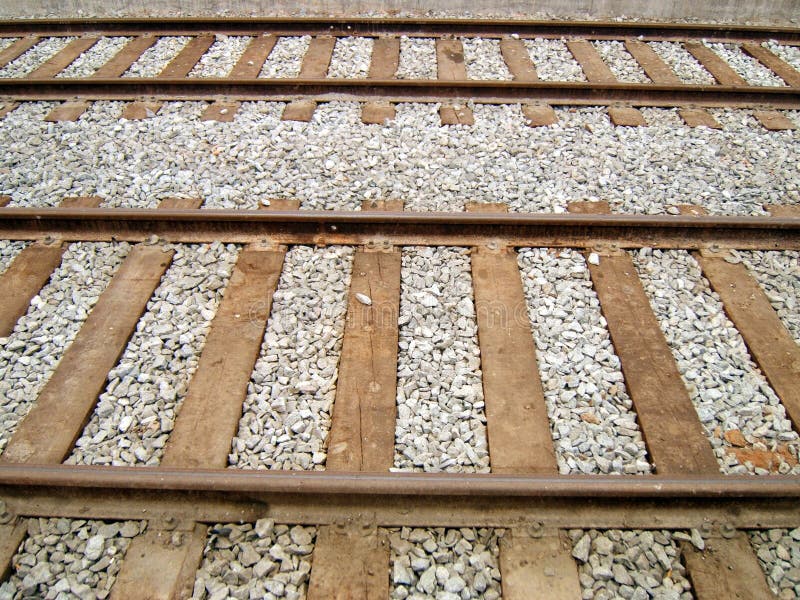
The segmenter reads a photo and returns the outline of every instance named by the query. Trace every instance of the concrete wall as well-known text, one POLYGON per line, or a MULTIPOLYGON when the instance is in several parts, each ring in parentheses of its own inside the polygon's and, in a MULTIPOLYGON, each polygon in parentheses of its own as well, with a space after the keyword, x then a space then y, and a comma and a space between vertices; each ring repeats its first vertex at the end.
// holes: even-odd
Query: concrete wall
POLYGON ((704 21, 759 24, 768 23, 791 25, 800 22, 800 0, 484 0, 313 0, 305 2, 294 2, 290 0, 167 0, 146 2, 141 0, 0 0, 0 18, 29 17, 96 17, 210 15, 299 16, 352 16, 379 13, 391 16, 470 14, 474 16, 507 16, 511 18, 533 18, 606 19, 620 17, 659 20, 685 18, 704 21))

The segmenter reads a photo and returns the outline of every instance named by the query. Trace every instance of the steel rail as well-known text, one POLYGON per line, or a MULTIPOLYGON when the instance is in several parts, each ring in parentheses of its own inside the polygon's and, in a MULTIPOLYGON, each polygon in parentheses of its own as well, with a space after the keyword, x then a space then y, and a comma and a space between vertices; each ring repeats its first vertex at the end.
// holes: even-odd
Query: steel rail
POLYGON ((469 246, 483 244, 516 246, 581 247, 607 246, 621 248, 655 247, 696 249, 707 248, 774 249, 800 249, 800 217, 764 217, 558 214, 526 213, 490 214, 473 213, 350 211, 270 211, 202 209, 195 210, 19 208, 0 208, 0 239, 33 239, 146 241, 153 237, 172 242, 207 242, 216 240, 235 243, 258 242, 285 244, 368 244, 469 246))
POLYGON ((654 106, 669 107, 692 105, 710 107, 742 107, 765 106, 788 109, 800 108, 800 90, 790 87, 699 85, 670 85, 618 83, 487 81, 477 80, 450 81, 434 80, 358 79, 246 79, 208 78, 121 78, 99 79, 58 78, 44 79, 0 78, 0 97, 17 100, 68 100, 77 98, 91 100, 140 100, 146 98, 157 98, 161 100, 208 100, 220 98, 243 100, 264 100, 287 101, 302 97, 322 101, 386 100, 396 102, 438 102, 444 99, 473 100, 482 103, 542 102, 557 105, 606 105, 622 103, 638 106, 654 106))
POLYGON ((154 467, 127 467, 15 464, 0 464, 0 486, 100 488, 172 491, 365 495, 375 494, 413 496, 500 496, 565 498, 800 498, 800 477, 776 475, 765 476, 741 475, 677 476, 531 475, 428 473, 389 473, 243 470, 235 469, 185 469, 154 467))
POLYGON ((547 21, 476 19, 334 18, 171 18, 149 19, 126 18, 112 19, 40 19, 0 21, 0 34, 7 36, 38 35, 72 35, 89 33, 100 35, 194 35, 211 32, 232 35, 259 35, 266 32, 282 35, 335 35, 339 36, 368 35, 442 36, 446 35, 494 37, 517 35, 522 38, 543 37, 580 37, 586 39, 607 39, 638 38, 646 40, 683 40, 691 38, 701 38, 717 42, 764 41, 775 40, 785 43, 800 43, 800 29, 791 27, 697 24, 651 23, 604 21, 547 21))

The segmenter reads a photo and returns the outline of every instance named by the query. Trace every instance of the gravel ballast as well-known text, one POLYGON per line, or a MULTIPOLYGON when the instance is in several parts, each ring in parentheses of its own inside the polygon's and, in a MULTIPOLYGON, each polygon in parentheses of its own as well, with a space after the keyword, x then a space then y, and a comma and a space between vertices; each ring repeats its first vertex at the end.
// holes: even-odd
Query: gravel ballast
POLYGON ((279 285, 273 299, 272 309, 260 355, 251 378, 237 435, 233 440, 229 463, 231 467, 253 469, 323 470, 326 458, 326 442, 336 390, 337 369, 343 336, 353 253, 352 247, 334 246, 318 249, 306 246, 294 246, 286 255, 279 285))
POLYGON ((24 77, 38 67, 65 47, 72 41, 76 39, 75 37, 48 37, 43 39, 16 59, 0 69, 0 78, 15 78, 24 77))
POLYGON ((572 556, 576 559, 579 569, 579 577, 585 600, 609 600, 622 597, 627 600, 646 600, 651 597, 663 600, 692 600, 691 584, 687 578, 685 568, 681 561, 681 553, 676 540, 680 536, 690 540, 690 535, 683 532, 675 533, 662 530, 644 531, 638 530, 570 530, 569 534, 573 544, 572 556))
POLYGON ((750 532, 750 540, 771 589, 781 600, 793 600, 800 597, 800 527, 792 530, 784 529, 758 530, 750 532))
POLYGON ((189 73, 189 77, 226 77, 236 64, 247 47, 252 38, 247 36, 235 36, 217 35, 215 41, 189 73))
POLYGON ((622 42, 618 41, 595 41, 593 45, 603 60, 609 67, 612 72, 620 82, 635 83, 651 83, 651 81, 639 64, 627 50, 622 42))
POLYGON ((651 472, 644 443, 623 377, 596 294, 593 289, 585 259, 580 253, 571 250, 521 249, 518 257, 533 335, 537 345, 537 360, 545 393, 560 473, 565 474, 597 473, 642 474, 651 472))
POLYGON ((217 524, 210 527, 202 563, 197 572, 192 596, 193 600, 225 600, 229 598, 244 599, 253 598, 299 600, 305 598, 312 562, 312 553, 316 536, 316 528, 278 524, 269 519, 262 519, 253 524, 217 524))
POLYGON ((65 69, 56 76, 59 78, 77 78, 88 77, 92 75, 111 58, 117 54, 132 38, 128 37, 101 37, 89 50, 83 53, 65 69))
POLYGON ((294 78, 298 76, 302 65, 302 61, 311 41, 310 36, 299 36, 297 37, 280 37, 265 62, 259 75, 262 78, 294 78))
POLYGON ((243 103, 233 123, 204 122, 197 119, 206 103, 165 103, 155 117, 138 121, 121 121, 122 102, 97 102, 76 122, 47 123, 41 120, 53 103, 25 103, 0 122, 0 192, 13 196, 13 205, 54 206, 65 196, 97 195, 106 199, 106 206, 155 207, 160 198, 182 194, 205 199, 208 208, 256 208, 261 200, 273 197, 300 198, 303 208, 356 210, 366 198, 403 198, 407 210, 462 210, 466 201, 507 202, 513 212, 564 211, 570 200, 609 200, 616 212, 663 213, 676 204, 701 203, 713 214, 763 215, 762 203, 800 204, 798 132, 768 132, 744 111, 714 111, 725 130, 689 129, 674 119, 675 110, 652 109, 648 114, 649 127, 613 127, 604 108, 555 109, 560 123, 549 127, 528 128, 518 105, 474 105, 475 126, 441 128, 437 104, 397 104, 397 118, 384 126, 362 124, 359 103, 320 103, 310 124, 281 121, 283 103, 243 103), (669 121, 653 120, 653 115, 667 115, 669 121))
POLYGON ((438 600, 469 600, 477 597, 486 600, 497 600, 501 593, 501 576, 499 568, 499 540, 503 532, 490 529, 403 528, 398 530, 389 530, 391 553, 390 597, 394 600, 434 598, 438 600))
POLYGON ((28 534, 12 560, 12 572, 8 580, 0 584, 0 600, 10 600, 20 598, 41 598, 65 600, 80 599, 93 599, 102 600, 108 597, 132 538, 145 530, 146 521, 133 521, 111 522, 57 518, 28 519, 28 534))
POLYGON ((162 37, 152 46, 145 51, 131 66, 123 75, 123 77, 155 77, 171 62, 189 42, 193 38, 186 36, 181 36, 177 37, 162 37))
POLYGON ((118 466, 157 465, 197 365, 208 332, 237 256, 236 246, 215 243, 210 245, 178 245, 172 263, 150 301, 117 366, 109 373, 108 384, 67 462, 71 464, 93 464, 118 466))
POLYGON ((485 38, 463 38, 462 43, 464 51, 464 61, 469 79, 486 80, 511 80, 512 76, 503 58, 500 47, 500 40, 485 38))
POLYGON ((0 450, 4 449, 20 422, 27 414, 42 389, 54 372, 66 348, 71 344, 89 313, 129 250, 128 243, 99 243, 77 242, 67 247, 61 264, 54 272, 50 280, 32 300, 27 314, 20 318, 10 336, 0 339, 0 450))
POLYGON ((398 412, 395 435, 395 470, 466 472, 489 472, 489 465, 476 319, 473 301, 469 251, 461 248, 427 247, 403 247, 400 309, 397 396, 398 412))
POLYGON ((20 241, 0 240, 0 274, 4 273, 23 249, 29 245, 29 242, 20 241))
POLYGON ((399 63, 396 75, 397 79, 437 79, 437 65, 435 40, 431 38, 412 38, 401 36, 399 63))
POLYGON ((773 42, 764 42, 762 45, 777 55, 796 69, 800 71, 800 48, 795 46, 783 45, 773 42))
POLYGON ((641 279, 690 395, 724 473, 745 473, 768 474, 769 470, 758 464, 752 451, 771 451, 774 462, 773 470, 782 473, 800 473, 800 468, 797 464, 798 436, 786 416, 784 408, 750 357, 742 337, 727 318, 718 295, 711 290, 696 261, 686 251, 665 251, 644 249, 632 254, 641 279), (736 452, 742 452, 744 465, 736 458, 736 452))
POLYGON ((587 81, 582 69, 563 41, 539 38, 523 40, 525 45, 534 64, 539 78, 544 81, 554 81, 583 82, 587 81))
POLYGON ((741 259, 764 290, 773 307, 784 325, 798 344, 800 344, 800 251, 735 251, 731 253, 736 258, 741 259))
POLYGON ((676 73, 683 83, 701 85, 713 85, 717 82, 712 75, 695 59, 693 55, 680 44, 676 42, 648 42, 648 44, 664 61, 676 73))
POLYGON ((332 78, 342 78, 359 79, 367 77, 369 69, 375 39, 367 37, 346 37, 337 39, 328 72, 328 76, 332 78))
POLYGON ((706 44, 716 53, 741 76, 742 76, 749 85, 760 86, 786 86, 786 83, 769 69, 763 65, 756 59, 747 54, 736 44, 713 43, 715 44, 706 44))

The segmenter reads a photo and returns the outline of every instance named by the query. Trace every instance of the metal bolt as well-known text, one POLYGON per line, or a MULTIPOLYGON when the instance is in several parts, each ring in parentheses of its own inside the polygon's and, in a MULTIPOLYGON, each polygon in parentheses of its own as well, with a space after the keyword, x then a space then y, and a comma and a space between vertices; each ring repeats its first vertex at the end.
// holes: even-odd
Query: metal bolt
POLYGON ((541 538, 544 533, 544 524, 541 522, 535 522, 528 525, 527 531, 530 537, 535 538, 541 538))
POLYGON ((3 511, 0 515, 0 524, 7 524, 11 522, 14 518, 13 514, 7 511, 3 511))
POLYGON ((176 517, 169 515, 171 516, 167 516, 164 520, 164 528, 168 530, 172 530, 176 528, 177 524, 177 520, 176 517))
POLYGON ((723 538, 730 539, 734 538, 737 532, 736 528, 730 523, 722 523, 720 526, 720 532, 723 538))

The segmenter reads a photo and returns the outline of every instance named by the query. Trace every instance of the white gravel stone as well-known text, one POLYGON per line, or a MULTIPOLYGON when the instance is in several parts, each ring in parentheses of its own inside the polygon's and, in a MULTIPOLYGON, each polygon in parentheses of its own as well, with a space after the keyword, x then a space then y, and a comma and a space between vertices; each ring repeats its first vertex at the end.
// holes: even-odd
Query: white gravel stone
POLYGON ((237 248, 218 243, 191 245, 178 245, 171 265, 151 299, 119 363, 109 374, 109 380, 87 425, 66 462, 70 464, 95 464, 119 466, 157 465, 197 365, 211 322, 225 289, 237 255, 237 248))
POLYGON ((536 68, 538 77, 544 81, 550 81, 583 82, 587 81, 582 69, 563 41, 548 39, 536 38, 523 40, 525 45, 536 68))
POLYGON ((705 45, 707 45, 737 72, 749 85, 762 86, 787 86, 785 82, 757 60, 744 52, 737 44, 710 43, 705 45))
POLYGON ((469 79, 486 80, 511 80, 512 76, 502 56, 499 39, 485 38, 462 38, 466 70, 469 79))
POLYGON ((773 41, 772 41, 761 44, 773 52, 796 69, 800 71, 800 47, 787 45, 782 45, 773 41))
POLYGON ((651 81, 642 68, 625 47, 622 41, 594 41, 593 45, 612 72, 620 82, 639 83, 650 83, 651 81))
POLYGON ((368 74, 374 45, 374 39, 369 37, 344 37, 337 39, 328 72, 328 77, 335 78, 366 78, 368 74))
POLYGON ((132 536, 146 529, 146 521, 110 522, 78 520, 59 518, 28 519, 28 534, 11 562, 13 569, 9 578, 0 585, 0 599, 7 600, 14 598, 56 598, 65 600, 80 599, 104 599, 108 597, 120 568, 132 536))
MULTIPOLYGON (((778 444, 785 444, 796 459, 800 442, 777 397, 750 357, 742 337, 727 318, 718 295, 711 290, 696 261, 685 251, 644 250, 632 253, 643 284, 672 351, 685 384, 718 459, 722 472, 766 474, 766 470, 739 463, 731 452, 731 444, 722 436, 726 431, 739 430, 756 449, 775 450, 778 444)), ((781 460, 780 473, 800 473, 800 466, 791 467, 781 460)))
POLYGON ((4 50, 10 46, 20 38, 14 37, 2 37, 0 40, 0 51, 4 50))
POLYGON ((279 38, 263 66, 259 78, 295 78, 299 75, 304 56, 310 44, 311 36, 300 36, 298 37, 283 37, 279 38))
POLYGON ((39 393, 53 373, 65 350, 69 346, 129 249, 128 244, 78 242, 67 246, 62 262, 38 295, 34 297, 27 313, 17 323, 12 334, 0 342, 0 450, 4 449, 20 422, 27 414, 39 393))
POLYGON ((800 597, 800 528, 792 530, 777 529, 749 532, 750 541, 767 578, 769 586, 780 600, 792 600, 800 597))
POLYGON ((0 240, 0 274, 4 273, 23 249, 29 245, 29 242, 21 241, 0 240))
POLYGON ((228 36, 220 34, 216 36, 215 41, 189 73, 189 77, 226 77, 236 64, 252 39, 248 36, 228 36))
POLYGON ((598 473, 643 474, 651 471, 642 437, 616 354, 583 256, 574 250, 521 249, 518 257, 533 335, 537 346, 537 355, 560 472, 564 474, 598 473))
POLYGON ((656 115, 668 115, 643 128, 613 127, 604 108, 556 109, 560 122, 551 127, 529 128, 517 105, 474 105, 475 127, 441 128, 437 104, 397 104, 397 118, 384 126, 362 124, 359 103, 321 103, 310 123, 281 122, 282 103, 243 103, 234 123, 201 122, 198 118, 206 103, 166 103, 155 117, 138 121, 120 121, 121 102, 97 102, 76 122, 49 123, 41 121, 53 103, 25 103, 0 122, 0 193, 12 194, 16 206, 54 206, 67 195, 96 195, 106 198, 108 206, 155 207, 160 197, 182 194, 205 198, 208 208, 256 208, 261 200, 276 197, 300 198, 305 209, 358 209, 366 198, 403 198, 407 210, 463 210, 465 201, 506 202, 514 212, 565 211, 568 200, 609 200, 616 212, 663 213, 672 205, 690 202, 705 205, 712 214, 764 215, 763 203, 800 204, 798 177, 800 161, 800 131, 768 132, 744 111, 714 111, 726 130, 690 129, 674 119, 675 110, 647 110, 648 122, 656 115))
POLYGON ((645 600, 649 598, 691 600, 694 596, 681 559, 681 552, 672 532, 661 530, 648 531, 636 530, 570 530, 569 534, 574 545, 573 556, 577 559, 583 598, 587 600, 609 600, 619 598, 645 600))
POLYGON ((772 305, 781 320, 796 342, 800 345, 800 251, 733 251, 734 258, 742 260, 752 274, 765 291, 772 305))
POLYGON ((403 251, 401 277, 402 282, 400 310, 397 396, 398 414, 395 435, 395 470, 466 472, 489 472, 489 465, 476 319, 472 295, 469 251, 465 249, 437 247, 404 247, 403 251))
POLYGON ((89 50, 83 53, 65 69, 56 76, 60 78, 79 78, 88 77, 94 74, 101 66, 105 64, 119 52, 132 38, 128 37, 101 37, 89 50))
POLYGON ((435 40, 431 38, 412 38, 401 36, 399 64, 396 76, 399 79, 437 79, 437 65, 435 40))
POLYGON ((2 68, 0 68, 0 78, 16 78, 23 77, 27 75, 61 50, 76 38, 74 37, 50 37, 44 38, 38 43, 20 56, 2 68))
POLYGON ((253 598, 299 600, 305 597, 311 568, 313 547, 317 528, 276 524, 268 519, 263 519, 254 524, 217 524, 209 528, 209 535, 202 563, 197 572, 192 596, 193 600, 236 598, 246 599, 253 598))
POLYGON ((279 285, 275 295, 260 356, 253 372, 237 435, 233 440, 229 464, 237 468, 324 470, 326 443, 336 389, 337 370, 344 329, 353 251, 352 247, 334 246, 318 249, 306 246, 295 246, 287 253, 279 285))
POLYGON ((123 75, 123 77, 140 77, 144 78, 157 76, 180 52, 192 38, 187 36, 180 36, 178 37, 162 37, 152 46, 145 51, 131 66, 123 75))
POLYGON ((390 598, 399 600, 407 598, 417 599, 432 598, 447 600, 482 598, 488 600, 497 600, 501 593, 501 576, 499 566, 499 539, 504 535, 502 530, 466 528, 457 529, 435 528, 405 528, 388 530, 391 551, 390 588, 390 598))
POLYGON ((675 42, 648 42, 649 46, 667 63, 684 83, 699 85, 714 85, 716 81, 712 75, 696 60, 692 54, 679 43, 675 42))

